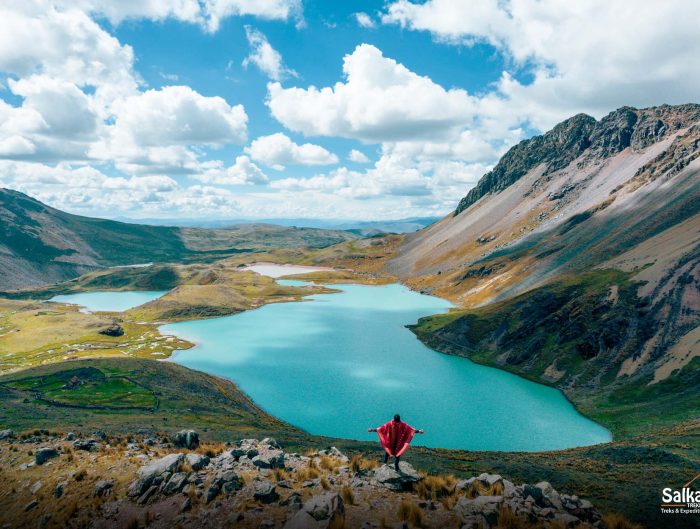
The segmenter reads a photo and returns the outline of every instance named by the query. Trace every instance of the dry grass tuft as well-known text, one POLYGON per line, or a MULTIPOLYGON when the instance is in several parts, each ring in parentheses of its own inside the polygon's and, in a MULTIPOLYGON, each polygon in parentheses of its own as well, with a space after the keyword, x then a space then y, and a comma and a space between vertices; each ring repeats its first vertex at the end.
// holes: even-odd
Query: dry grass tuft
POLYGON ((456 479, 453 475, 442 476, 426 475, 421 481, 417 483, 415 489, 417 493, 422 499, 435 501, 441 498, 452 496, 455 491, 456 479))
POLYGON ((354 493, 352 487, 348 486, 349 485, 344 485, 341 489, 340 494, 342 499, 345 504, 351 505, 355 505, 355 498, 354 493))
POLYGON ((325 490, 330 490, 331 487, 329 482, 327 478, 325 476, 321 476, 320 481, 321 487, 325 490))
POLYGON ((380 464, 374 460, 370 460, 366 459, 359 455, 354 455, 350 462, 350 468, 353 473, 357 473, 364 470, 371 470, 377 468, 380 464))
POLYGON ((488 486, 483 485, 480 481, 474 481, 470 486, 465 492, 466 496, 470 498, 474 498, 478 496, 498 496, 503 495, 503 487, 502 483, 498 482, 488 486))
POLYGON ((399 506, 397 514, 400 519, 416 527, 422 527, 423 522, 421 509, 413 502, 408 500, 402 500, 399 506))

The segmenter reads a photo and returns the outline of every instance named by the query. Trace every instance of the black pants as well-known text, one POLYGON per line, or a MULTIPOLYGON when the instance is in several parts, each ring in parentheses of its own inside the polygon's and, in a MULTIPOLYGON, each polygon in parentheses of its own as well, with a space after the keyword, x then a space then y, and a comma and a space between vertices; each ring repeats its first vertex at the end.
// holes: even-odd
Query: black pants
MULTIPOLYGON (((395 459, 394 463, 395 469, 398 473, 399 469, 399 466, 400 456, 396 456, 395 459)), ((384 464, 388 464, 389 454, 386 452, 385 451, 384 464)))

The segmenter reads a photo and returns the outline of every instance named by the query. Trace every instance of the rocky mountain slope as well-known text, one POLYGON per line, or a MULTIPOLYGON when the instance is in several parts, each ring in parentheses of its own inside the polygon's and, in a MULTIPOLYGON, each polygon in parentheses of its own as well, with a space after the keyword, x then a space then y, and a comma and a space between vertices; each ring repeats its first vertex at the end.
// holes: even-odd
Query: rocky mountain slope
POLYGON ((587 413, 630 435, 643 422, 660 424, 697 416, 700 395, 700 218, 700 104, 637 109, 624 107, 599 120, 578 114, 543 135, 519 143, 463 198, 455 212, 429 228, 408 236, 386 268, 416 288, 448 297, 464 307, 448 315, 426 318, 414 329, 424 341, 443 351, 467 356, 561 388, 587 413), (627 404, 626 416, 620 411, 622 402, 627 404), (673 399, 682 393, 686 403, 673 399), (617 407, 615 419, 608 406, 617 407))
POLYGON ((99 268, 151 262, 209 260, 241 252, 259 251, 282 247, 324 247, 357 237, 345 231, 286 227, 267 225, 243 225, 222 229, 186 228, 132 224, 72 215, 52 208, 24 194, 8 189, 0 189, 0 290, 35 286, 65 280, 99 268))

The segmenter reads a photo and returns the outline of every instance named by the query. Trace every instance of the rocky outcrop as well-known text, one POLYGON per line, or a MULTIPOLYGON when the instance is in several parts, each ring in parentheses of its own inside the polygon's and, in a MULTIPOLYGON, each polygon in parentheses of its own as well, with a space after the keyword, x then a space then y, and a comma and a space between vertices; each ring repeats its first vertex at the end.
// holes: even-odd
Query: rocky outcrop
POLYGON ((689 104, 675 106, 664 105, 645 109, 623 107, 610 113, 599 121, 585 114, 579 114, 562 122, 546 133, 523 141, 510 149, 492 170, 483 176, 476 185, 459 203, 454 213, 458 215, 485 195, 502 191, 524 176, 530 170, 544 163, 544 176, 565 167, 582 154, 590 161, 602 160, 616 154, 629 147, 638 152, 681 129, 688 127, 700 119, 700 105, 689 104))

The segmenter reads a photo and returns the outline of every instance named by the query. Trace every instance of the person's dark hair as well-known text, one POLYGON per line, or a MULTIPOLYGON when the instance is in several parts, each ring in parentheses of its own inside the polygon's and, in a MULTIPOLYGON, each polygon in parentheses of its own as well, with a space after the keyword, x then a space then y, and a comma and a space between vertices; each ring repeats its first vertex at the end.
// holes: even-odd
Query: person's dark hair
POLYGON ((394 421, 399 422, 401 419, 399 414, 395 414, 394 417, 394 421))

